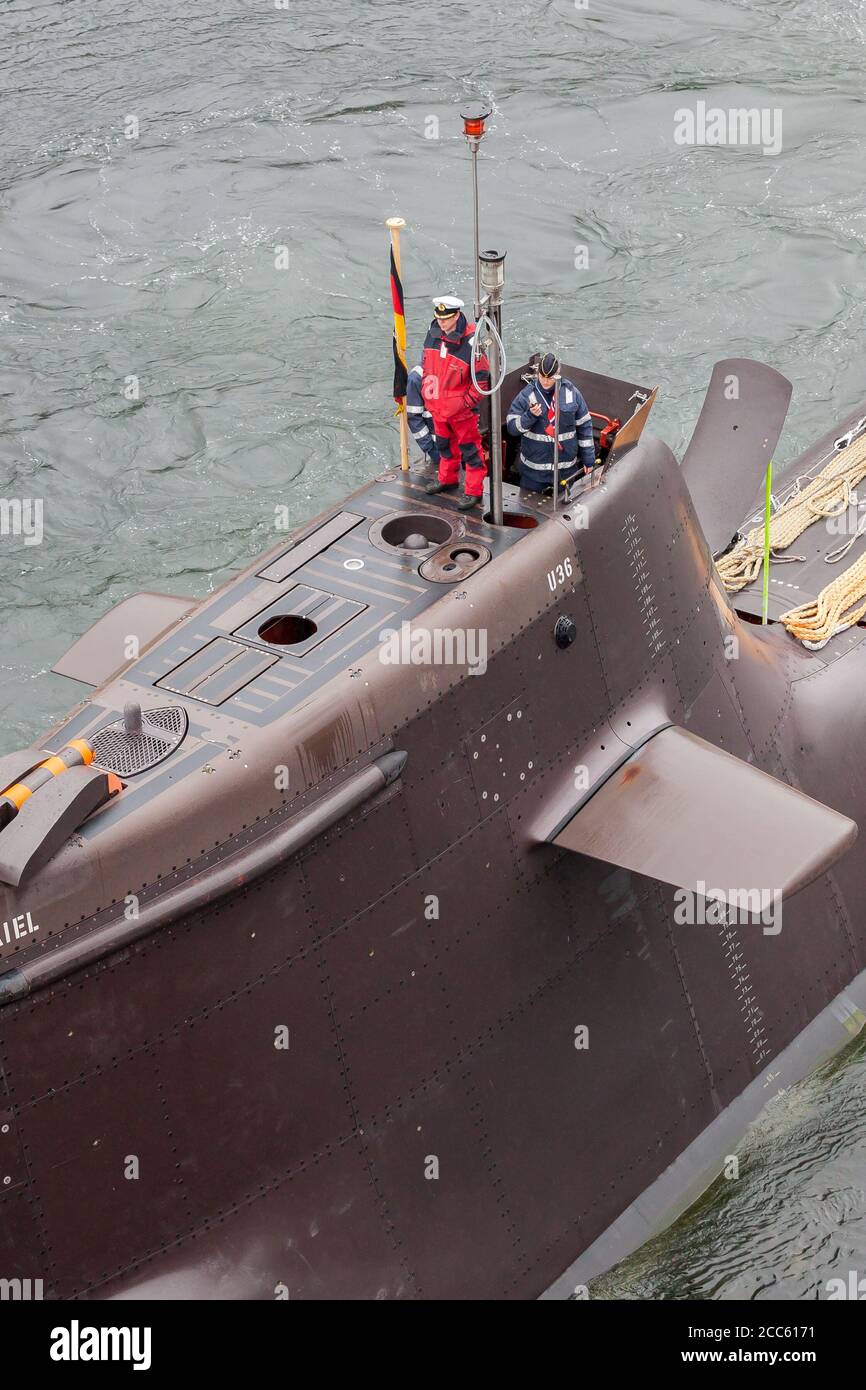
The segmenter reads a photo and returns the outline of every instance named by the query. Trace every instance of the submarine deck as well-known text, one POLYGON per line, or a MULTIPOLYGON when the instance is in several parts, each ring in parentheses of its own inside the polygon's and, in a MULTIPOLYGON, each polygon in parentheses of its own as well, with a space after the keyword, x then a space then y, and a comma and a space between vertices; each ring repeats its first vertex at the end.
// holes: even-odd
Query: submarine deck
MULTIPOLYGON (((161 691, 169 704, 180 698, 202 720, 210 710, 226 721, 265 726, 314 693, 332 674, 375 645, 379 633, 390 624, 415 618, 441 596, 443 584, 456 584, 518 542, 525 533, 519 526, 495 527, 459 512, 451 497, 425 495, 419 471, 410 470, 405 478, 393 473, 368 485, 294 535, 286 545, 269 553, 194 608, 188 617, 122 672, 123 680, 144 692, 161 691), (406 536, 426 531, 429 543, 417 552, 403 547, 406 536), (433 559, 435 578, 428 566, 433 559)), ((85 728, 80 717, 60 729, 63 737, 80 736, 85 728)), ((85 721, 91 734, 100 723, 85 721)))
MULTIPOLYGON (((380 633, 416 619, 450 588, 471 585, 472 575, 515 545, 552 510, 550 502, 531 498, 507 484, 504 490, 509 524, 499 527, 457 509, 457 494, 427 495, 422 488, 430 473, 419 463, 406 472, 383 474, 292 535, 191 609, 136 660, 118 671, 107 653, 101 657, 115 673, 78 710, 55 727, 41 745, 53 753, 74 738, 93 739, 122 718, 124 702, 140 701, 145 717, 160 709, 185 711, 189 726, 172 757, 133 770, 122 795, 78 830, 85 839, 95 835, 189 773, 206 766, 215 754, 238 747, 250 729, 270 726, 313 697, 339 672, 348 670, 381 641, 380 633), (429 541, 422 550, 406 549, 404 542, 413 533, 429 541)), ((86 636, 96 666, 100 660, 98 624, 86 636)), ((105 643, 117 643, 117 629, 105 620, 105 643)))

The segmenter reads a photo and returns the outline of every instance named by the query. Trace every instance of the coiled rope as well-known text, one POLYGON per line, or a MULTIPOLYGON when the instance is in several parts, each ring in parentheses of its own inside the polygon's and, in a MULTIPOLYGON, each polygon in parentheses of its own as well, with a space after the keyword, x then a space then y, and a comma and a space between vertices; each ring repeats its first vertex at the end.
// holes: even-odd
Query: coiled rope
POLYGON ((817 599, 782 614, 780 620, 789 632, 807 647, 814 650, 820 649, 834 636, 859 622, 866 614, 866 553, 821 592, 817 599))
MULTIPOLYGON (((834 451, 827 466, 805 487, 795 491, 770 519, 771 558, 779 551, 783 551, 817 520, 842 515, 850 507, 852 491, 866 475, 866 433, 845 449, 834 451)), ((747 536, 717 562, 717 569, 728 592, 737 592, 755 580, 763 567, 764 527, 760 525, 749 532, 747 536)))
MULTIPOLYGON (((866 475, 866 434, 862 434, 845 447, 834 450, 826 467, 804 488, 799 478, 793 492, 770 518, 771 560, 784 561, 794 559, 775 554, 785 549, 816 521, 840 516, 846 513, 852 502, 852 492, 866 475)), ((812 650, 821 648, 835 635, 856 624, 866 613, 866 558, 865 554, 822 590, 816 599, 780 615, 780 621, 791 634, 812 650)), ((755 528, 716 564, 727 592, 737 592, 755 580, 763 563, 764 525, 755 528)), ((854 536, 824 558, 830 563, 836 563, 846 555, 857 538, 863 534, 864 523, 862 519, 854 536)))

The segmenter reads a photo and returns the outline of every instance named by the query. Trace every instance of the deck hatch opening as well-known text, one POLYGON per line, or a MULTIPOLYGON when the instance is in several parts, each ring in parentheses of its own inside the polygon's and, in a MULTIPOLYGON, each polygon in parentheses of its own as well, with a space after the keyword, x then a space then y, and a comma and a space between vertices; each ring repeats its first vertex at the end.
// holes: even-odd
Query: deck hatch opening
POLYGON ((303 657, 367 610, 364 603, 299 582, 281 596, 249 618, 232 632, 234 637, 268 646, 274 652, 294 659, 303 657))
POLYGON ((441 547, 420 565, 419 574, 425 580, 436 583, 453 583, 471 576, 491 559, 491 551, 485 546, 472 540, 472 543, 457 541, 445 546, 441 547))
POLYGON ((310 618, 295 614, 275 614, 268 617, 258 628, 258 634, 261 639, 271 644, 285 646, 298 645, 314 635, 318 630, 316 625, 310 618))
MULTIPOLYGON (((513 511, 504 511, 502 525, 508 527, 519 529, 535 529, 538 525, 538 518, 528 513, 513 511)), ((489 524, 493 523, 492 512, 484 513, 483 520, 489 524)))
POLYGON ((453 526, 443 517, 422 513, 412 513, 394 517, 386 522, 381 528, 381 538, 389 547, 402 548, 410 537, 414 538, 411 549, 419 549, 415 538, 422 537, 428 548, 449 542, 453 535, 453 526))

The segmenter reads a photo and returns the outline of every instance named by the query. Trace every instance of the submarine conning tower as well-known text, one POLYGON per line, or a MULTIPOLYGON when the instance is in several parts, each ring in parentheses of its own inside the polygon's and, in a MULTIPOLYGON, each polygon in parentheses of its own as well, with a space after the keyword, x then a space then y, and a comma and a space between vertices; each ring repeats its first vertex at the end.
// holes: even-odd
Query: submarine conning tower
MULTIPOLYGON (((766 758, 789 685, 810 659, 779 638, 740 624, 717 579, 681 470, 666 444, 645 432, 609 464, 601 479, 558 509, 505 485, 506 525, 461 516, 450 499, 424 495, 422 469, 386 474, 307 526, 176 622, 44 740, 49 750, 88 739, 124 780, 123 792, 95 812, 37 873, 5 888, 5 921, 28 911, 39 932, 0 943, 5 964, 31 967, 32 983, 110 953, 151 930, 214 905, 251 879, 268 873, 410 783, 420 794, 405 799, 409 833, 425 854, 443 852, 459 831, 507 811, 512 836, 533 872, 546 846, 611 774, 664 729, 687 725, 737 756, 742 766, 766 758), (130 773, 118 728, 128 705, 141 705, 145 730, 154 717, 186 731, 165 734, 152 765, 130 773), (740 689, 759 677, 768 696, 743 729, 740 689), (46 946, 53 937, 66 944, 50 963, 46 946), (728 656, 731 635, 742 645, 735 663, 728 656)), ((116 662, 118 622, 112 614, 82 640, 91 672, 116 662)))
MULTIPOLYGON (((28 762, 80 738, 95 747, 97 765, 124 782, 121 794, 90 816, 50 858, 5 887, 8 920, 24 902, 44 915, 40 939, 121 906, 128 894, 182 882, 196 866, 222 855, 314 791, 328 789, 363 761, 396 747, 400 730, 445 699, 467 707, 455 724, 455 735, 475 724, 475 707, 493 713, 515 678, 516 651, 528 626, 538 625, 538 650, 519 659, 523 674, 513 689, 528 688, 541 673, 552 697, 561 692, 561 730, 591 728, 612 702, 627 701, 633 673, 620 677, 602 628, 596 637, 584 590, 585 549, 596 534, 611 532, 599 562, 614 561, 620 523, 608 481, 553 518, 549 502, 528 502, 506 484, 507 526, 461 516, 449 500, 424 495, 422 470, 386 474, 307 525, 198 605, 157 595, 133 596, 79 639, 57 668, 94 686, 93 696, 45 737, 45 747, 11 756, 28 762), (124 633, 160 623, 141 655, 112 677, 122 658, 124 633), (555 628, 561 617, 577 635, 569 645, 555 628), (178 864, 177 826, 192 851, 178 864), (141 725, 127 730, 129 707, 142 710, 141 725), (444 649, 436 633, 457 635, 444 649)), ((663 445, 647 436, 627 471, 644 485, 653 473, 666 470, 683 507, 688 503, 675 463, 663 445)), ((643 682, 669 655, 654 628, 639 662, 643 682)), ((618 600, 600 570, 599 587, 609 614, 618 600)), ((707 573, 697 568, 688 581, 706 591, 707 573)), ((21 943, 0 943, 5 952, 20 953, 21 943)), ((662 545, 666 579, 670 556, 662 545)), ((689 552, 699 563, 699 542, 689 552)))

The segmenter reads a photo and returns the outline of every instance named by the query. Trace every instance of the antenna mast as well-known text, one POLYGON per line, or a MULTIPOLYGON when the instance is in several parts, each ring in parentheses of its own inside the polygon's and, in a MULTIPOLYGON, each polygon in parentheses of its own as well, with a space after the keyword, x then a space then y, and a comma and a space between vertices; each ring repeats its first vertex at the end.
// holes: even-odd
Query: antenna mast
MULTIPOLYGON (((492 250, 481 253, 479 231, 478 152, 490 111, 480 104, 463 114, 464 133, 469 144, 472 161, 475 304, 474 313, 476 328, 474 347, 479 347, 484 333, 490 363, 491 389, 488 393, 490 414, 489 444, 490 448, 490 519, 494 525, 503 525, 502 434, 500 390, 505 373, 505 361, 501 338, 501 311, 505 253, 492 250), (482 301, 482 287, 486 292, 482 301)), ((473 356, 473 382, 475 376, 473 356)))

